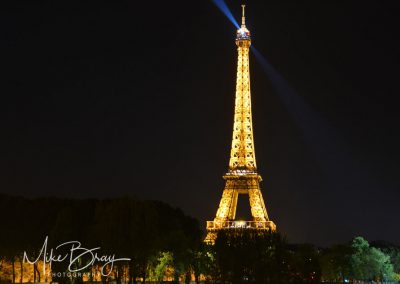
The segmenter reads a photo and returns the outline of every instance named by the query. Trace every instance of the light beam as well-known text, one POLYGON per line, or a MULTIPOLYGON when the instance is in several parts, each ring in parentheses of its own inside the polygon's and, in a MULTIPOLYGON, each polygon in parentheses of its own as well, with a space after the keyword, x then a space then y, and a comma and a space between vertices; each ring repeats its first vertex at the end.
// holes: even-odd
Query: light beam
POLYGON ((332 183, 337 186, 341 183, 339 179, 346 180, 350 180, 354 183, 358 184, 363 183, 362 172, 361 167, 354 158, 348 146, 335 129, 296 92, 289 84, 258 50, 252 46, 251 50, 276 91, 276 93, 301 132, 303 139, 311 152, 313 153, 316 160, 332 183))
POLYGON ((212 2, 216 5, 223 14, 234 24, 237 29, 239 29, 240 28, 238 23, 233 16, 230 10, 226 4, 225 1, 221 0, 213 0, 212 2))

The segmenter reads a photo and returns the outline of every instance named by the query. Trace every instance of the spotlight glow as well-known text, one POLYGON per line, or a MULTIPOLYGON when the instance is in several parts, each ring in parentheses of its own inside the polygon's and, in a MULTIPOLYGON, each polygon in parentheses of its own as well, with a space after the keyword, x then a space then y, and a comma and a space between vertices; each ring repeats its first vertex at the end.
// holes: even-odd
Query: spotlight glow
POLYGON ((320 115, 319 113, 312 109, 310 105, 300 96, 258 50, 252 46, 251 48, 257 60, 266 74, 280 99, 298 127, 302 130, 303 138, 307 143, 310 148, 316 155, 318 159, 322 159, 324 163, 328 160, 330 160, 327 156, 334 160, 338 159, 337 153, 343 153, 342 145, 339 144, 338 138, 334 130, 329 125, 320 115))
POLYGON ((361 184, 365 185, 366 181, 365 176, 368 176, 359 164, 354 159, 352 153, 347 144, 333 127, 296 92, 283 77, 254 46, 251 46, 252 51, 263 70, 271 82, 279 98, 298 127, 301 131, 302 137, 311 152, 313 153, 316 160, 329 178, 334 186, 345 183, 361 184))
POLYGON ((226 17, 234 24, 237 29, 241 28, 239 26, 239 25, 233 16, 230 10, 226 4, 223 0, 213 0, 213 2, 226 17))

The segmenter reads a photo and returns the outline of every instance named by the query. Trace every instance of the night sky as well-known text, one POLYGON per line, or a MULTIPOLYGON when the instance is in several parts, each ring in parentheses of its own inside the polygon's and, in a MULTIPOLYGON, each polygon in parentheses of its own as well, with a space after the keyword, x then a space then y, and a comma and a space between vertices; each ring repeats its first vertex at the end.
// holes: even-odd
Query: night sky
MULTIPOLYGON (((222 175, 227 171, 232 131, 236 65, 235 28, 211 1, 56 1, 52 4, 41 1, 15 2, 0 10, 2 80, 0 110, 0 193, 31 197, 52 196, 75 198, 104 198, 128 195, 168 202, 203 222, 214 218, 224 185, 222 175)), ((259 63, 251 55, 251 73, 255 145, 258 169, 264 180, 261 185, 271 219, 291 242, 310 242, 321 245, 345 242, 359 234, 372 241, 380 239, 400 243, 399 168, 400 155, 399 110, 399 45, 397 9, 386 1, 254 1, 247 2, 247 25, 252 34, 253 44, 269 61, 327 128, 327 132, 309 127, 313 137, 303 131, 295 117, 285 107, 259 63), (321 137, 333 133, 339 143, 321 137)), ((240 18, 240 1, 226 1, 236 19, 240 18)))

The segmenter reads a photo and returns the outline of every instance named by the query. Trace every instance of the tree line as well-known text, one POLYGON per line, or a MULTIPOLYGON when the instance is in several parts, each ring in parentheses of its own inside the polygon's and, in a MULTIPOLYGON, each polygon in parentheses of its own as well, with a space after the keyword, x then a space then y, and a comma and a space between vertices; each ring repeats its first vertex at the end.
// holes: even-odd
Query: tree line
MULTIPOLYGON (((51 263, 52 281, 62 284, 95 281, 123 283, 134 283, 150 281, 158 282, 165 281, 190 283, 189 281, 215 283, 318 283, 325 281, 341 283, 363 281, 399 281, 400 271, 400 247, 383 242, 369 242, 359 236, 350 242, 321 249, 311 244, 291 244, 280 234, 240 229, 220 231, 214 245, 204 245, 203 240, 203 233, 197 220, 184 214, 181 210, 159 201, 149 201, 128 197, 101 200, 95 199, 78 200, 74 199, 42 198, 31 199, 4 195, 0 195, 0 207, 3 213, 0 228, 0 281, 15 283, 23 282, 24 276, 23 252, 28 251, 31 257, 38 257, 44 240, 48 236, 48 247, 55 247, 63 242, 78 240, 87 248, 101 247, 101 254, 112 255, 131 259, 106 266, 107 275, 102 275, 100 279, 92 276, 101 266, 99 262, 88 266, 83 272, 89 272, 89 278, 61 273, 68 271, 68 261, 51 263), (17 279, 16 269, 21 272, 17 279)), ((35 262, 30 270, 32 274, 31 282, 43 282, 47 280, 35 262)), ((84 267, 90 260, 83 257, 74 265, 84 267)), ((59 253, 67 253, 67 247, 59 249, 59 253)))
POLYGON ((383 282, 400 282, 400 247, 384 242, 374 242, 370 243, 362 237, 356 237, 347 244, 334 245, 326 248, 319 248, 311 244, 290 244, 278 233, 262 233, 257 231, 241 230, 235 230, 235 232, 227 231, 221 231, 213 248, 215 270, 214 279, 218 279, 220 283, 316 283, 327 282, 336 283, 383 282))
MULTIPOLYGON (((126 279, 131 283, 135 283, 140 279, 163 279, 164 271, 160 266, 175 268, 171 279, 178 281, 182 274, 196 272, 191 261, 201 243, 202 233, 197 220, 184 214, 181 210, 159 201, 143 201, 130 197, 102 200, 92 199, 80 200, 72 199, 44 198, 30 199, 0 195, 0 207, 3 213, 0 228, 0 261, 12 263, 11 279, 4 279, 5 272, 0 265, 0 280, 9 280, 13 283, 23 281, 23 274, 16 280, 14 267, 23 265, 23 251, 29 251, 31 257, 36 257, 43 246, 44 239, 48 235, 48 247, 54 248, 64 242, 77 240, 86 248, 101 247, 101 253, 118 257, 130 258, 132 260, 114 264, 112 272, 109 277, 103 277, 101 281, 106 282, 112 279, 119 283, 126 279), (169 257, 168 263, 159 263, 169 257)), ((69 262, 52 262, 52 281, 62 284, 71 282, 71 277, 56 272, 67 272, 69 262)), ((34 267, 34 282, 40 282, 41 271, 34 267)), ((61 248, 56 251, 61 254, 69 253, 61 248)), ((84 279, 74 277, 73 282, 78 283, 84 279)), ((70 248, 65 246, 66 251, 70 248)))

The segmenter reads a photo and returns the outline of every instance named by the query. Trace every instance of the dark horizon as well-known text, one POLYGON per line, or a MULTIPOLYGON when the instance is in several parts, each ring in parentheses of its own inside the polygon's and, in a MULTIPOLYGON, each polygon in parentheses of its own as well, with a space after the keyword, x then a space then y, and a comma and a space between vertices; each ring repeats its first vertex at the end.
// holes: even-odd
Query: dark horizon
MULTIPOLYGON (((227 171, 232 131, 236 65, 235 28, 211 1, 201 1, 191 6, 182 1, 170 3, 72 3, 62 1, 50 4, 38 2, 11 3, 1 11, 3 70, 6 74, 0 107, 2 134, 0 156, 0 193, 30 197, 50 196, 74 198, 109 198, 127 195, 163 201, 179 207, 202 223, 214 218, 224 185, 222 175, 227 171)), ((318 143, 322 140, 307 137, 281 101, 253 53, 250 61, 255 148, 259 173, 264 179, 261 186, 270 217, 291 242, 307 242, 322 245, 346 242, 358 234, 370 240, 384 240, 399 244, 400 228, 395 225, 400 215, 398 169, 400 136, 397 97, 398 53, 397 26, 394 6, 376 1, 359 5, 355 3, 286 2, 280 3, 247 2, 247 25, 252 34, 252 42, 312 109, 338 136, 340 148, 318 143), (315 156, 314 146, 330 150, 315 156)), ((240 1, 226 1, 236 19, 240 18, 240 1)))

